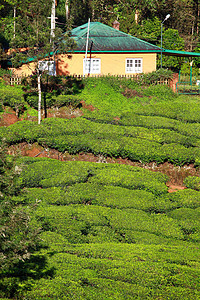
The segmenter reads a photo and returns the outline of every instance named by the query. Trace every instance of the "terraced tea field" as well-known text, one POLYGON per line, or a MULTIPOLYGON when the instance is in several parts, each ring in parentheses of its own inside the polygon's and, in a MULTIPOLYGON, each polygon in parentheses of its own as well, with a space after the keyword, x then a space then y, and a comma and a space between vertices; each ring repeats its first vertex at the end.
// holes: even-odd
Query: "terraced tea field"
POLYGON ((198 175, 200 160, 200 106, 198 98, 186 98, 174 95, 167 87, 150 87, 144 89, 126 81, 127 86, 141 93, 142 97, 127 98, 121 93, 123 88, 112 82, 91 79, 77 97, 95 108, 92 112, 82 108, 82 116, 69 119, 54 118, 44 119, 40 125, 33 121, 25 120, 0 129, 0 137, 7 141, 11 152, 21 143, 28 145, 38 145, 38 154, 45 150, 46 156, 56 150, 61 160, 44 157, 18 157, 16 161, 16 169, 19 173, 18 182, 23 192, 20 196, 13 197, 13 201, 23 206, 36 205, 32 216, 32 222, 40 227, 43 246, 35 255, 39 269, 34 269, 30 261, 30 272, 21 284, 25 286, 21 299, 103 299, 184 299, 200 299, 199 286, 199 249, 200 183, 198 175), (157 168, 161 164, 170 163, 176 168, 192 165, 196 176, 188 176, 184 179, 185 189, 169 194, 167 185, 168 176, 159 172, 153 172, 146 167, 152 164, 157 168), (82 154, 103 159, 103 163, 75 161, 82 154), (118 164, 116 159, 127 160, 139 166, 118 164), (72 161, 63 161, 71 157, 72 161))

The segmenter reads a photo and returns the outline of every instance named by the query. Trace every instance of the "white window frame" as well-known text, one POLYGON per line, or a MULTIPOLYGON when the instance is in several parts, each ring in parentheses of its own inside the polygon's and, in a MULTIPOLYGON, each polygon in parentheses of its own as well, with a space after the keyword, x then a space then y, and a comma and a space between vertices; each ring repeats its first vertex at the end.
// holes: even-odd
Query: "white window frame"
POLYGON ((85 59, 84 57, 83 62, 83 74, 100 74, 101 72, 101 59, 99 58, 91 58, 91 59, 89 58, 85 59))
POLYGON ((142 73, 143 71, 143 59, 141 58, 126 58, 125 72, 128 73, 134 73, 132 74, 142 73))
POLYGON ((54 66, 54 61, 48 61, 42 60, 44 61, 39 61, 38 64, 39 70, 42 72, 47 71, 49 75, 53 76, 56 75, 56 68, 54 66))

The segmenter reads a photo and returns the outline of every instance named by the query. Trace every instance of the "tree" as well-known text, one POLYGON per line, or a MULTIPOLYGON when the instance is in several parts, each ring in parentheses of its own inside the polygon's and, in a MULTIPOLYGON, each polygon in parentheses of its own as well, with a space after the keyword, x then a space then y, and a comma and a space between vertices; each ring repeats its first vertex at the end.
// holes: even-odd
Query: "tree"
POLYGON ((30 267, 29 272, 35 268, 34 264, 30 265, 30 262, 33 254, 39 245, 39 234, 40 230, 35 225, 28 212, 27 208, 14 202, 11 198, 20 194, 20 189, 17 183, 18 172, 14 165, 14 161, 6 155, 5 146, 0 140, 0 297, 12 297, 22 291, 24 286, 23 282, 29 277, 27 270, 30 267))
MULTIPOLYGON (((178 30, 172 29, 167 29, 163 34, 163 48, 166 49, 182 51, 184 50, 184 39, 179 36, 179 34, 178 30)), ((181 66, 182 60, 179 58, 172 56, 164 56, 163 59, 163 66, 166 67, 177 70, 177 69, 179 70, 181 66)))
POLYGON ((12 62, 15 67, 27 62, 31 60, 35 61, 35 65, 32 71, 36 70, 37 74, 38 82, 38 125, 41 121, 41 78, 43 71, 40 67, 39 60, 45 60, 55 62, 57 52, 68 52, 68 50, 73 48, 74 42, 69 37, 67 33, 63 34, 61 28, 56 28, 52 34, 50 26, 50 21, 49 17, 51 14, 52 5, 52 1, 47 2, 44 0, 24 0, 23 3, 18 3, 16 7, 16 15, 15 36, 12 40, 11 44, 12 52, 12 62))

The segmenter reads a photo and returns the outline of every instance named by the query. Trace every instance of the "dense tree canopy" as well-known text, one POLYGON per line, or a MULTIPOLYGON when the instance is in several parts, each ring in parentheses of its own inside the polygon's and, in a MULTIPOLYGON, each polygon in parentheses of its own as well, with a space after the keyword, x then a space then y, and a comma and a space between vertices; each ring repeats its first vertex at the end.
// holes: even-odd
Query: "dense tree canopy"
MULTIPOLYGON (((120 23, 120 30, 160 46, 161 30, 161 23, 169 13, 170 17, 164 24, 163 31, 170 29, 177 30, 176 36, 178 35, 182 42, 181 48, 187 51, 192 51, 199 48, 199 4, 198 0, 164 0, 158 1, 148 0, 127 0, 125 1, 118 0, 56 0, 56 25, 64 34, 69 28, 69 26, 75 27, 87 22, 89 17, 93 21, 99 21, 111 26, 113 21, 117 19, 120 23)), ((15 44, 21 45, 18 39, 25 41, 27 34, 32 37, 31 42, 35 45, 47 44, 44 40, 44 28, 46 32, 45 36, 48 40, 47 31, 50 35, 50 28, 51 2, 35 0, 32 1, 28 0, 23 1, 19 0, 0 0, 0 26, 1 30, 0 35, 0 43, 3 49, 9 47, 15 38, 15 44), (18 31, 21 35, 16 35, 18 31)), ((30 47, 30 38, 27 41, 30 47)), ((170 43, 170 49, 174 49, 170 43)), ((172 67, 176 67, 175 63, 172 67)))

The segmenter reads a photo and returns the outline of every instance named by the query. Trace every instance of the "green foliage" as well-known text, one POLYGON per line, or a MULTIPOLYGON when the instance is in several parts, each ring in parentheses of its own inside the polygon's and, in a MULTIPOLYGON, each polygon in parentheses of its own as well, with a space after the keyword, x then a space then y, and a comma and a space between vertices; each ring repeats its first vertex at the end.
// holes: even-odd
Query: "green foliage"
MULTIPOLYGON (((189 61, 184 61, 184 62, 181 67, 181 75, 186 76, 188 77, 188 81, 189 81, 190 71, 191 67, 189 61)), ((192 76, 198 77, 199 71, 198 67, 196 67, 193 63, 192 70, 192 76)), ((183 79, 182 78, 182 76, 181 79, 182 81, 187 81, 183 79)))
MULTIPOLYGON (((44 102, 47 108, 56 107, 58 108, 64 106, 69 106, 75 109, 80 103, 80 99, 75 95, 79 93, 83 87, 83 84, 81 80, 76 80, 76 78, 67 77, 63 76, 50 76, 44 74, 42 78, 42 107, 44 107, 44 102)), ((23 86, 24 96, 27 103, 32 107, 36 109, 38 108, 38 104, 37 81, 37 75, 30 76, 22 79, 23 86)))
MULTIPOLYGON (((183 51, 184 49, 184 45, 185 43, 183 38, 182 37, 181 38, 177 29, 172 29, 170 28, 163 32, 163 48, 166 49, 175 50, 179 50, 183 51)), ((179 59, 173 56, 167 57, 168 56, 163 56, 163 66, 168 68, 175 69, 180 69, 180 64, 179 59)))
POLYGON ((25 103, 23 96, 23 92, 21 88, 19 87, 14 87, 0 86, 0 102, 2 105, 12 107, 16 112, 17 116, 19 115, 20 111, 23 107, 25 103))
POLYGON ((145 19, 143 20, 141 25, 139 28, 139 33, 137 33, 138 37, 147 41, 151 43, 158 43, 160 36, 160 31, 161 23, 158 17, 154 17, 156 18, 149 19, 145 19))
POLYGON ((78 96, 72 95, 60 95, 56 97, 54 96, 53 98, 54 106, 60 108, 58 107, 67 106, 75 108, 80 104, 80 100, 76 97, 78 96))
MULTIPOLYGON (((115 122, 112 117, 108 115, 108 121, 114 124, 102 124, 104 119, 104 115, 97 115, 101 120, 96 119, 88 120, 83 118, 67 120, 59 119, 55 120, 51 119, 44 120, 39 127, 33 122, 24 121, 0 130, 2 137, 6 137, 7 141, 11 144, 24 141, 31 142, 37 142, 46 147, 54 148, 62 152, 68 151, 71 155, 81 152, 91 152, 96 155, 120 157, 126 157, 134 161, 148 162, 153 161, 160 163, 167 160, 179 165, 190 162, 194 162, 198 163, 199 152, 198 148, 199 128, 198 124, 186 124, 173 120, 166 119, 166 116, 176 117, 181 104, 179 102, 166 105, 164 101, 156 104, 136 109, 134 114, 122 114, 122 118, 115 122), (149 117, 139 116, 140 113, 149 115, 149 117), (162 117, 153 117, 154 114, 164 116, 162 117), (170 111, 170 106, 174 107, 174 111, 170 111)), ((188 103, 188 110, 184 110, 184 117, 179 113, 177 118, 197 119, 198 115, 192 110, 188 103), (189 115, 189 108, 191 112, 189 115)))
POLYGON ((183 233, 184 233, 185 239, 193 240, 199 242, 200 240, 200 222, 199 220, 200 216, 200 211, 198 207, 198 209, 184 208, 180 208, 174 211, 169 214, 172 218, 178 220, 178 223, 183 233))
MULTIPOLYGON (((145 170, 139 168, 129 169, 124 168, 124 171, 119 173, 117 167, 115 168, 106 168, 98 172, 96 176, 90 177, 89 182, 97 182, 104 185, 108 185, 119 186, 130 189, 143 189, 151 192, 157 194, 161 194, 166 192, 166 188, 165 183, 167 179, 167 177, 163 175, 157 173, 153 174, 149 171, 145 170), (152 175, 154 179, 153 184, 152 183, 152 175)), ((119 168, 122 169, 123 171, 123 168, 119 168)))
POLYGON ((184 181, 185 186, 188 188, 189 188, 199 191, 200 189, 200 178, 196 176, 188 176, 184 181))
MULTIPOLYGON (((23 157, 16 160, 17 169, 20 173, 17 183, 26 193, 20 194, 11 191, 12 203, 21 208, 20 213, 27 206, 37 205, 31 216, 33 227, 37 224, 43 230, 41 237, 48 248, 40 250, 39 254, 46 257, 33 267, 32 260, 26 261, 26 271, 21 273, 27 280, 21 284, 14 270, 4 276, 4 289, 13 287, 27 299, 153 299, 198 299, 199 257, 198 245, 199 241, 199 209, 200 191, 192 189, 187 189, 168 194, 166 184, 168 179, 165 175, 144 169, 119 164, 79 162, 65 162, 44 158, 23 157)), ((199 149, 200 128, 199 123, 199 100, 195 98, 176 97, 167 87, 151 86, 143 88, 133 80, 120 80, 112 78, 98 80, 86 79, 83 91, 73 97, 99 108, 91 112, 84 112, 84 116, 76 119, 45 119, 39 126, 34 122, 24 121, 0 129, 0 135, 11 144, 26 141, 30 143, 37 142, 46 148, 50 147, 73 154, 81 152, 90 152, 103 157, 106 162, 107 156, 125 157, 142 162, 156 161, 157 163, 169 161, 179 165, 190 162, 198 162, 200 154, 199 149), (138 96, 126 97, 132 90, 138 96)))
POLYGON ((197 112, 199 111, 199 104, 196 100, 184 101, 180 98, 175 97, 168 87, 151 86, 143 90, 143 99, 131 98, 126 98, 118 92, 136 88, 134 80, 121 81, 113 78, 105 79, 98 80, 92 79, 87 79, 86 84, 86 88, 77 96, 70 95, 57 97, 58 101, 58 105, 62 105, 62 99, 78 104, 79 99, 87 99, 86 102, 97 106, 99 110, 88 112, 82 118, 67 120, 59 119, 55 120, 51 119, 44 120, 39 127, 33 122, 23 122, 17 123, 7 128, 0 128, 1 136, 6 138, 10 144, 26 141, 30 143, 36 141, 43 146, 54 148, 62 152, 68 151, 71 155, 81 152, 91 152, 96 155, 120 157, 126 157, 134 161, 148 162, 153 161, 160 163, 167 160, 176 164, 180 165, 185 163, 194 162, 198 165, 200 128, 198 122, 200 118, 197 112))
POLYGON ((70 162, 65 164, 65 167, 62 162, 56 160, 48 161, 46 160, 33 163, 31 165, 28 169, 24 169, 20 177, 20 184, 23 188, 24 186, 29 187, 43 187, 45 188, 57 186, 67 187, 67 186, 77 182, 83 182, 87 180, 88 174, 87 170, 83 164, 82 169, 78 164, 76 168, 75 165, 70 162))
POLYGON ((26 189, 26 194, 11 198, 15 202, 32 204, 37 200, 39 204, 34 213, 34 218, 43 230, 41 237, 50 248, 41 250, 48 258, 49 268, 54 269, 53 277, 50 279, 44 276, 36 281, 30 281, 34 285, 23 294, 28 299, 36 299, 58 298, 69 299, 73 296, 82 299, 108 298, 113 299, 126 299, 128 294, 132 298, 144 298, 154 299, 158 297, 173 299, 178 299, 180 295, 186 299, 194 299, 199 296, 197 289, 199 270, 199 258, 197 246, 199 239, 199 192, 192 190, 183 190, 168 195, 165 184, 167 179, 165 175, 126 165, 110 164, 98 164, 82 162, 63 162, 42 158, 32 158, 24 157, 16 161, 19 168, 22 164, 24 169, 20 175, 20 181, 26 189))
POLYGON ((178 208, 182 207, 187 208, 197 208, 199 207, 200 193, 191 189, 184 189, 186 190, 181 190, 175 193, 168 194, 165 199, 165 200, 169 201, 178 208))
POLYGON ((19 195, 20 191, 16 181, 17 173, 12 160, 6 156, 5 147, 1 141, 0 148, 0 198, 1 196, 0 203, 0 297, 7 297, 12 298, 21 294, 21 292, 30 287, 30 283, 27 284, 27 279, 34 277, 31 275, 35 272, 35 276, 41 276, 42 267, 38 266, 38 262, 34 261, 33 254, 38 248, 40 243, 38 233, 39 235, 39 230, 35 221, 34 217, 30 218, 30 208, 28 209, 17 204, 11 200, 11 197, 19 195))
MULTIPOLYGON (((5 75, 9 76, 11 75, 11 71, 6 69, 0 68, 0 77, 1 77, 7 76, 5 75)), ((0 82, 1 80, 4 81, 0 78, 0 82)))

